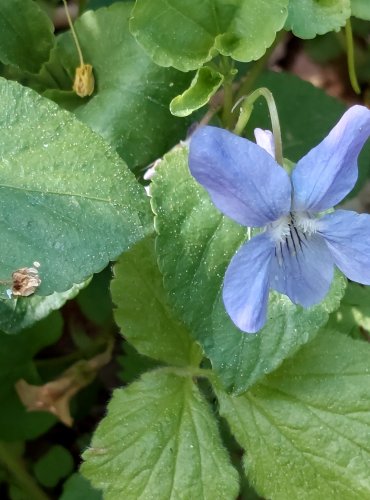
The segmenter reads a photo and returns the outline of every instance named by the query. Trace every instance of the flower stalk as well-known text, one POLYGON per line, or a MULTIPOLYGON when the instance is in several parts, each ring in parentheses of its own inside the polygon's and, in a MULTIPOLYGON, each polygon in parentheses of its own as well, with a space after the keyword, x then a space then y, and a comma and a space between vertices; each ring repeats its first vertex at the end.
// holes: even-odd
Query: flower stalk
POLYGON ((282 144, 281 131, 279 119, 276 104, 272 94, 266 87, 261 87, 242 99, 244 100, 243 104, 241 108, 239 118, 234 129, 234 134, 240 135, 246 126, 252 113, 255 101, 260 97, 263 97, 266 101, 269 111, 274 139, 275 147, 275 160, 283 167, 283 159, 282 144))
POLYGON ((347 61, 350 81, 352 88, 356 94, 360 94, 361 92, 356 73, 355 64, 354 49, 354 45, 352 29, 351 23, 350 19, 347 19, 345 27, 346 46, 347 54, 347 61))
POLYGON ((91 64, 85 64, 83 57, 82 52, 75 29, 74 28, 66 0, 63 0, 64 5, 69 26, 73 37, 80 61, 80 65, 76 68, 75 77, 74 83, 72 88, 79 97, 84 97, 92 95, 94 91, 95 81, 93 73, 93 68, 91 64))

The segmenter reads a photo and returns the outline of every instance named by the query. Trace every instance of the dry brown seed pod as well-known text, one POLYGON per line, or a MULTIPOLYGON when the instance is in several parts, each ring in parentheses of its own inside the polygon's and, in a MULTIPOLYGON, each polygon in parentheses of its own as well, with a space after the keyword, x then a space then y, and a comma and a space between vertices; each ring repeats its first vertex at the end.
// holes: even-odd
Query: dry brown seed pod
POLYGON ((76 68, 75 74, 75 78, 74 82, 73 87, 74 92, 80 97, 84 97, 89 96, 93 93, 94 89, 95 79, 94 81, 93 69, 90 64, 83 64, 76 68))

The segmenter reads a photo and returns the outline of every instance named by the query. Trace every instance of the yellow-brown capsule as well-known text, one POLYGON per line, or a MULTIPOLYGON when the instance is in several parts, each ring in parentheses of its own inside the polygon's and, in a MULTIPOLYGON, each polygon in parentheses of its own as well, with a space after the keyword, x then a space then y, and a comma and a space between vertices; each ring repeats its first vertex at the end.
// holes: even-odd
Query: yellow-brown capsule
POLYGON ((93 93, 95 81, 93 73, 93 69, 92 65, 88 64, 82 64, 76 68, 75 74, 75 78, 74 82, 73 87, 74 92, 80 97, 84 97, 89 96, 93 93))

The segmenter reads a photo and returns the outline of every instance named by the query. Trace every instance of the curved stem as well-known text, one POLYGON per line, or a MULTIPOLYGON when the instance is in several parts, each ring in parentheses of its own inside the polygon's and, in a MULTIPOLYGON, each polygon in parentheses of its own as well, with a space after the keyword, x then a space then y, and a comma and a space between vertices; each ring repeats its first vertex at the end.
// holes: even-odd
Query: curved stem
POLYGON ((239 118, 234 130, 234 134, 240 135, 245 127, 252 113, 254 102, 260 97, 264 97, 268 106, 270 115, 275 145, 275 158, 278 163, 283 166, 283 157, 282 146, 281 131, 279 119, 275 101, 271 92, 267 88, 261 87, 250 94, 249 96, 245 97, 245 100, 241 110, 239 118))
POLYGON ((80 65, 83 66, 84 62, 82 53, 78 39, 70 15, 68 7, 66 0, 62 0, 65 8, 67 18, 71 31, 76 47, 79 57, 80 61, 80 65))
POLYGON ((347 57, 347 61, 350 81, 353 89, 356 94, 360 94, 361 90, 357 78, 355 66, 354 49, 354 45, 353 36, 350 18, 348 18, 346 22, 345 31, 346 41, 347 57))
POLYGON ((33 477, 27 471, 21 459, 15 456, 11 451, 6 443, 0 441, 0 460, 14 478, 17 483, 22 489, 29 500, 49 500, 49 498, 38 485, 33 477))

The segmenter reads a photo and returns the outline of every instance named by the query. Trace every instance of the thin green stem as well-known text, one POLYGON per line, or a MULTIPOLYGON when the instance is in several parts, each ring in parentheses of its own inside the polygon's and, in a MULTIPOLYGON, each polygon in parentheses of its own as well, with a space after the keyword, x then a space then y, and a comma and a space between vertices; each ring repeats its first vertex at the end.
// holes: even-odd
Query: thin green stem
POLYGON ((222 120, 225 128, 231 128, 233 119, 232 115, 233 101, 233 85, 232 85, 234 77, 233 68, 233 64, 228 57, 221 56, 220 65, 220 71, 223 73, 224 77, 223 89, 224 93, 223 99, 222 120))
POLYGON ((275 145, 275 160, 281 165, 283 165, 283 159, 282 144, 280 123, 276 106, 275 101, 271 92, 267 88, 261 87, 253 92, 245 98, 240 114, 239 118, 234 130, 234 134, 241 135, 252 113, 254 103, 259 97, 263 97, 267 103, 270 115, 275 145))
POLYGON ((82 53, 78 39, 70 15, 68 7, 66 0, 62 0, 65 8, 67 18, 71 31, 76 47, 79 57, 80 61, 80 65, 83 66, 84 62, 82 53))
POLYGON ((361 90, 357 78, 355 64, 353 35, 352 30, 350 18, 348 18, 346 23, 345 30, 346 43, 347 55, 347 61, 350 81, 353 89, 356 94, 360 94, 361 90))
POLYGON ((231 128, 232 118, 233 95, 232 82, 230 81, 225 81, 224 86, 224 94, 223 105, 222 120, 225 127, 226 128, 231 128))
POLYGON ((14 479, 24 492, 26 497, 30 500, 49 500, 49 498, 38 485, 33 477, 27 471, 21 459, 15 456, 6 443, 0 441, 0 460, 14 478, 14 479))

